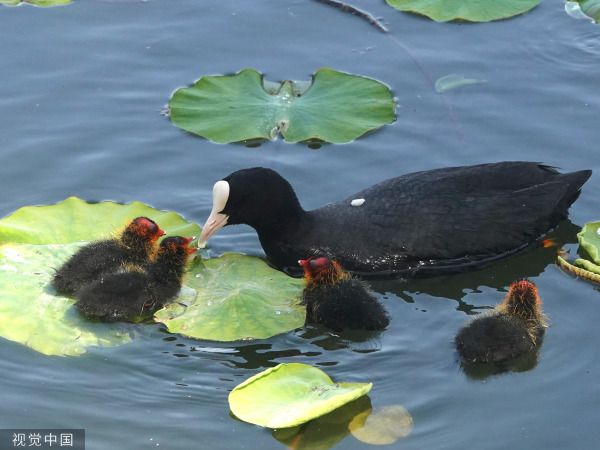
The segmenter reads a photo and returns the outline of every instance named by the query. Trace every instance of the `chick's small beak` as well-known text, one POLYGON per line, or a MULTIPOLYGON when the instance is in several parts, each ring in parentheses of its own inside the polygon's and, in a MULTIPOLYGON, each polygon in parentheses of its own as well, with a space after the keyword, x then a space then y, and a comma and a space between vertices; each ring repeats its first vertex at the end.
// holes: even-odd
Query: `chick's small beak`
POLYGON ((196 249, 192 247, 188 247, 191 242, 196 238, 194 237, 184 237, 183 239, 185 243, 186 247, 185 249, 187 254, 190 255, 196 252, 196 249))
POLYGON ((159 228, 158 227, 157 236, 160 237, 166 235, 166 232, 163 230, 159 228))

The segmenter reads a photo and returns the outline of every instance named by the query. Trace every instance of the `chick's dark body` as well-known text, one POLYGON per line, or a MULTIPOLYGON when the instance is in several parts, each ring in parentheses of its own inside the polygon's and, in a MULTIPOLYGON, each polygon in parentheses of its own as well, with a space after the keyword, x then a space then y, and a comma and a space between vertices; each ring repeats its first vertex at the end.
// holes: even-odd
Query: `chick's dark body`
POLYGON ((119 239, 94 242, 83 247, 76 253, 56 272, 52 284, 60 295, 72 296, 81 288, 105 275, 115 271, 123 264, 142 264, 148 261, 148 250, 146 246, 132 247, 125 246, 119 239))
MULTIPOLYGON (((179 292, 181 285, 187 259, 188 252, 180 242, 176 241, 179 246, 164 244, 180 238, 166 238, 161 245, 158 253, 157 260, 140 267, 124 267, 117 272, 105 275, 93 282, 88 284, 78 291, 76 295, 76 307, 83 314, 89 318, 110 322, 117 321, 127 321, 134 322, 146 319, 157 310, 161 308, 179 292)), ((186 246, 191 239, 183 240, 186 246)))
POLYGON ((347 278, 332 285, 328 284, 320 284, 305 289, 303 295, 303 303, 307 307, 306 322, 311 323, 321 324, 335 331, 347 329, 382 330, 389 325, 389 318, 384 308, 360 280, 353 278, 347 278))
POLYGON ((465 362, 478 362, 482 363, 503 361, 513 359, 523 354, 534 352, 536 348, 535 338, 540 338, 543 334, 544 330, 542 326, 534 328, 534 336, 531 335, 527 325, 523 319, 500 313, 493 313, 476 319, 468 326, 463 328, 456 336, 455 341, 459 354, 465 362))

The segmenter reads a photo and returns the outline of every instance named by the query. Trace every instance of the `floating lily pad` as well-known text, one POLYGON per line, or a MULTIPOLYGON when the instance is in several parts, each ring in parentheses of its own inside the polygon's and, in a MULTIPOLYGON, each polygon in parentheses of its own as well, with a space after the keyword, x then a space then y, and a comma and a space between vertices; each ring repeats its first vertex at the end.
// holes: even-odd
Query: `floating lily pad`
POLYGON ((463 20, 473 22, 485 22, 507 18, 527 12, 539 4, 540 0, 428 0, 385 0, 388 4, 398 10, 415 13, 426 16, 438 22, 443 22, 455 20, 463 20))
POLYGON ((407 436, 411 433, 413 426, 413 421, 411 416, 405 408, 400 405, 391 405, 378 408, 373 411, 369 410, 361 413, 354 417, 348 427, 354 437, 363 442, 373 445, 387 445, 407 436))
POLYGON ((229 403, 231 411, 241 420, 268 428, 283 428, 295 426, 304 423, 328 413, 368 393, 372 387, 372 383, 334 383, 326 373, 319 369, 308 365, 297 363, 289 363, 270 368, 248 379, 234 388, 229 395, 229 403))
POLYGON ((575 260, 575 264, 581 268, 582 268, 590 272, 600 275, 600 266, 593 263, 584 259, 579 258, 575 260))
POLYGON ((579 270, 584 270, 592 273, 587 275, 579 273, 579 275, 591 280, 594 280, 597 276, 594 278, 593 274, 600 275, 600 222, 590 222, 585 224, 581 231, 577 235, 580 246, 584 249, 586 254, 592 258, 592 262, 582 258, 575 259, 575 264, 578 266, 579 270))
POLYGON ((577 235, 578 241, 580 245, 592 259, 595 263, 600 265, 600 222, 590 222, 585 224, 581 231, 577 235))
POLYGON ((575 0, 573 1, 567 1, 565 4, 565 11, 572 17, 579 19, 591 19, 593 22, 598 23, 600 22, 600 0, 575 0))
POLYGON ((304 326, 306 311, 299 301, 303 286, 302 281, 271 268, 260 258, 236 254, 226 254, 221 257, 207 260, 196 260, 190 269, 184 284, 196 291, 196 296, 188 301, 184 299, 170 304, 155 314, 155 320, 164 323, 170 332, 182 334, 194 338, 221 341, 232 341, 246 339, 263 339, 304 326))
POLYGON ((600 283, 600 222, 590 222, 585 224, 581 230, 577 235, 578 241, 580 245, 580 254, 585 257, 589 256, 593 260, 591 261, 582 258, 578 258, 574 261, 574 265, 566 259, 566 252, 561 252, 557 258, 558 265, 567 271, 580 278, 596 283, 600 283))
POLYGON ((72 0, 0 0, 0 5, 12 6, 16 6, 20 4, 25 3, 37 6, 44 7, 56 6, 63 5, 71 3, 72 0))
POLYGON ((318 140, 334 143, 347 143, 370 131, 395 121, 395 105, 391 91, 383 84, 372 79, 348 74, 322 67, 313 75, 312 83, 288 81, 280 83, 266 82, 258 71, 247 68, 232 76, 204 76, 191 87, 177 89, 169 102, 170 116, 173 123, 180 128, 219 143, 226 143, 260 139, 272 139, 281 133, 287 142, 318 140))
POLYGON ((138 202, 123 204, 108 202, 91 204, 77 198, 72 197, 54 205, 25 207, 0 220, 0 336, 26 345, 42 353, 50 355, 77 355, 85 352, 89 345, 109 346, 126 342, 131 338, 119 326, 90 322, 81 317, 73 307, 73 299, 57 296, 50 284, 55 269, 61 266, 77 249, 88 241, 109 237, 137 216, 147 216, 153 219, 169 234, 194 235, 199 233, 199 226, 185 221, 181 216, 171 212, 160 211, 138 202))
POLYGON ((437 93, 443 93, 463 86, 475 84, 486 83, 486 80, 482 80, 470 78, 467 78, 461 75, 455 74, 450 74, 439 78, 435 83, 435 89, 437 93))

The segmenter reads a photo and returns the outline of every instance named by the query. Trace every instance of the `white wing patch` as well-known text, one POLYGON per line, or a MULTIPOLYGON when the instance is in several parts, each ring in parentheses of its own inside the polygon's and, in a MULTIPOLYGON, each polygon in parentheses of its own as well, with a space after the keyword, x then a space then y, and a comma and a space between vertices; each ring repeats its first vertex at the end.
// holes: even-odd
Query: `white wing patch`
POLYGON ((357 207, 361 206, 365 203, 365 199, 363 198, 359 198, 357 199, 353 199, 351 202, 351 206, 353 206, 357 207))

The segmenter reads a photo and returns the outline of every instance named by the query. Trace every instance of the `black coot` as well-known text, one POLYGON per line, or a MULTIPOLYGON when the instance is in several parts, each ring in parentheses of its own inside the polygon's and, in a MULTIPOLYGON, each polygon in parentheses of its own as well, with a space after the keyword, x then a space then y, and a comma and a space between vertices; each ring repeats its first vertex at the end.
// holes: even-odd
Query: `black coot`
POLYGON ((89 318, 110 322, 119 321, 137 322, 150 316, 157 310, 161 308, 171 299, 176 296, 180 289, 185 268, 189 255, 195 252, 194 248, 187 247, 193 238, 173 237, 168 237, 161 242, 155 262, 142 266, 126 266, 117 272, 103 276, 79 290, 76 295, 77 301, 76 306, 80 312, 89 318))
POLYGON ((519 281, 510 286, 509 291, 504 300, 493 312, 484 314, 476 318, 459 332, 455 338, 456 347, 463 361, 470 363, 476 363, 499 362, 513 359, 527 353, 533 353, 537 348, 546 326, 546 319, 542 309, 536 286, 528 281, 519 281))
POLYGON ((581 187, 591 174, 590 170, 562 174, 552 167, 531 162, 503 162, 490 164, 439 169, 408 174, 382 182, 343 200, 312 211, 303 210, 290 184, 275 171, 264 168, 238 170, 216 183, 213 189, 213 208, 200 237, 200 246, 223 225, 247 224, 255 228, 268 260, 273 266, 293 274, 298 274, 297 260, 309 254, 333 254, 346 270, 364 275, 384 276, 389 275, 422 276, 454 272, 481 266, 524 249, 536 241, 567 216, 568 207, 577 199, 581 187))
POLYGON ((299 265, 304 269, 306 284, 303 294, 303 303, 307 307, 306 319, 307 323, 321 324, 335 331, 341 331, 345 329, 370 330, 383 330, 389 323, 389 318, 384 308, 367 288, 363 282, 353 277, 342 269, 339 263, 326 257, 314 257, 306 260, 298 260, 299 265))
POLYGON ((72 296, 85 285, 100 278, 102 274, 116 271, 122 264, 144 264, 148 262, 156 242, 164 233, 155 222, 146 217, 137 217, 127 227, 118 239, 95 241, 83 247, 72 256, 56 273, 51 283, 60 295, 72 296))

